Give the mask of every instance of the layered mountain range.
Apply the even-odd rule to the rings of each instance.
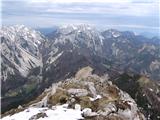
[[[112,29],[100,32],[95,28],[88,25],[71,25],[59,27],[51,33],[46,36],[42,35],[41,33],[30,28],[28,28],[23,25],[17,25],[13,26],[5,26],[0,29],[1,45],[1,53],[2,93],[2,113],[16,107],[20,104],[22,105],[33,100],[52,84],[68,78],[74,77],[78,70],[84,67],[89,66],[93,69],[92,73],[101,76],[108,75],[110,80],[121,89],[129,93],[138,105],[144,115],[150,119],[158,119],[160,111],[159,112],[160,102],[160,96],[159,92],[160,86],[159,82],[160,78],[160,40],[157,38],[149,39],[139,35],[135,35],[134,33],[128,31],[122,32]]]

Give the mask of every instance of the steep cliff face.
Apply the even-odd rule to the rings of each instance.
[[[2,118],[2,120],[12,119],[19,120],[20,116],[26,113],[27,114],[25,120],[30,120],[43,119],[47,120],[51,119],[58,120],[59,118],[63,119],[65,115],[67,120],[76,120],[80,119],[95,120],[112,120],[116,119],[125,120],[123,119],[132,120],[145,120],[144,116],[143,115],[139,110],[136,103],[135,102],[129,95],[121,90],[116,86],[112,84],[112,82],[108,80],[108,76],[106,75],[102,77],[95,75],[97,74],[92,74],[92,68],[88,66],[81,69],[76,73],[75,77],[73,77],[69,79],[67,79],[62,82],[54,83],[51,87],[47,89],[35,100],[31,102],[27,105],[24,108],[20,107],[17,109],[10,111],[13,115]],[[16,112],[19,111],[18,113],[14,113],[15,112]],[[67,115],[71,115],[69,116],[67,118]],[[72,110],[72,115],[71,113]]]
[[[44,40],[43,36],[38,32],[26,27],[22,25],[14,25],[16,26],[6,27],[2,27],[1,31],[0,32],[1,42],[2,64],[2,80],[4,81],[6,80],[8,76],[6,75],[10,74],[13,75],[16,73],[13,71],[16,71],[20,73],[20,75],[26,77],[28,74],[30,69],[33,69],[31,68],[42,66],[41,54],[38,47]],[[5,63],[8,62],[10,63]]]
[[[37,78],[32,79],[28,76],[33,69],[39,70],[43,67],[42,60],[42,56],[39,49],[39,45],[43,42],[45,41],[44,37],[38,32],[22,25],[17,25],[13,26],[7,27],[2,27],[0,31],[1,45],[0,43],[1,51],[1,68],[2,78],[1,76],[2,84],[2,112],[4,107],[9,109],[10,108],[8,105],[17,100],[22,100],[23,102],[23,97],[27,94],[28,94],[34,90],[35,90],[37,83],[38,85],[38,80],[41,80],[40,71],[39,72],[36,77]],[[18,103],[14,103],[12,104],[16,104]]]

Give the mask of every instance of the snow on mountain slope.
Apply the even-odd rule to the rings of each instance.
[[[3,69],[2,70],[2,76],[4,75],[6,77],[2,77],[2,81],[7,79],[7,74],[15,74],[14,70],[16,69],[22,76],[27,76],[27,73],[28,75],[30,69],[35,67],[42,66],[42,64],[41,53],[40,53],[38,48],[39,46],[44,40],[43,36],[40,33],[33,30],[22,25],[17,25],[13,26],[9,26],[11,27],[5,26],[4,25],[0,31],[1,43],[0,48],[1,46],[2,62],[2,68],[5,68]],[[9,61],[10,64],[8,64]],[[7,64],[6,62],[7,61]]]
[[[1,33],[2,34],[9,39],[13,40],[11,41],[16,41],[19,39],[16,37],[21,37],[25,39],[23,40],[34,42],[32,43],[39,44],[43,41],[41,33],[30,28],[26,27],[23,25],[15,25],[13,26],[2,26]]]
[[[86,56],[95,55],[95,54],[100,56],[103,52],[102,49],[103,43],[103,39],[104,39],[98,30],[97,30],[91,26],[87,25],[68,25],[66,26],[62,26],[60,27],[55,31],[51,34],[48,35],[49,40],[45,42],[44,47],[46,52],[45,53],[43,57],[45,62],[49,66],[47,67],[47,71],[50,66],[50,64],[55,64],[55,59],[56,61],[58,57],[59,58],[69,52],[71,53],[76,51],[78,53],[76,54],[81,54]]]
[[[92,52],[96,52],[100,53],[102,52],[103,38],[99,32],[94,28],[88,25],[69,25],[67,26],[63,26],[58,29],[57,30],[54,34],[50,34],[49,37],[52,41],[55,46],[57,46],[61,47],[65,45],[65,46],[69,46],[66,48],[70,49],[75,49],[80,48],[91,50]],[[69,47],[70,44],[70,48]]]

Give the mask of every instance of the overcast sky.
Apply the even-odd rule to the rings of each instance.
[[[141,29],[153,31],[158,31],[159,25],[159,0],[2,0],[2,24],[4,25],[23,24],[32,27],[50,27],[55,25],[70,24],[83,24],[81,23],[89,24],[103,28],[114,28],[134,30],[135,29]]]

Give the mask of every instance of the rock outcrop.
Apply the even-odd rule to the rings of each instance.
[[[49,109],[56,109],[56,106],[63,105],[63,108],[68,109],[73,109],[79,111],[80,111],[81,115],[83,119],[92,120],[124,120],[145,120],[144,116],[140,111],[137,106],[137,105],[133,99],[126,93],[118,88],[118,87],[114,85],[109,81],[108,82],[108,77],[101,77],[95,74],[91,74],[86,75],[87,70],[85,69],[91,70],[91,68],[89,67],[80,69],[79,72],[86,71],[85,74],[84,72],[85,76],[84,78],[82,73],[81,75],[82,77],[78,76],[65,80],[65,81],[54,84],[49,88],[44,91],[41,96],[24,107],[27,109],[31,107],[40,108],[44,108],[42,107]],[[38,115],[42,115],[46,117],[50,115],[46,113],[38,113]],[[30,118],[39,118],[34,115]]]

